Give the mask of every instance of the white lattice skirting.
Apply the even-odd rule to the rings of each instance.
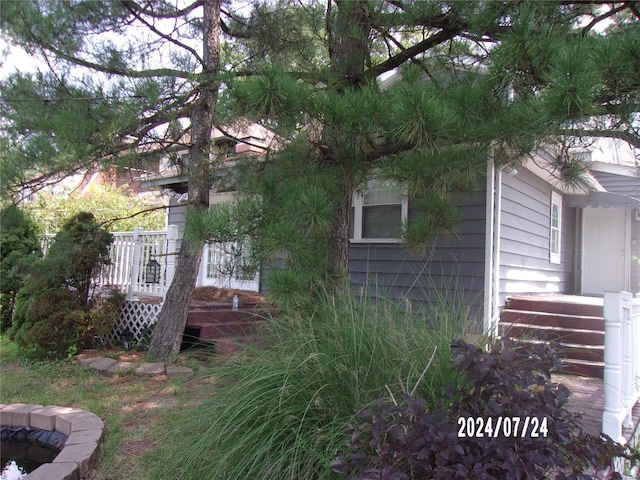
[[[119,318],[115,327],[105,338],[107,344],[114,345],[120,344],[120,335],[127,329],[133,333],[134,337],[137,342],[141,341],[143,336],[144,330],[155,323],[158,315],[162,307],[162,304],[152,304],[135,301],[126,300],[121,309]]]

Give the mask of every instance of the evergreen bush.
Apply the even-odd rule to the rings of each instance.
[[[122,298],[120,294],[93,291],[92,279],[109,260],[109,248],[112,238],[111,234],[99,226],[91,213],[82,212],[70,218],[56,236],[47,256],[33,265],[27,281],[18,294],[11,328],[8,332],[10,337],[23,348],[37,355],[64,355],[71,349],[93,346],[101,335],[107,333],[115,323]]]
[[[14,205],[10,205],[0,211],[0,331],[4,330],[10,326],[17,294],[23,284],[24,278],[30,265],[40,257],[40,246],[35,225],[23,211]]]

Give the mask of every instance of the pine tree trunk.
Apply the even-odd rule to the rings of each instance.
[[[348,289],[349,273],[349,231],[352,197],[354,187],[349,165],[354,161],[353,155],[358,154],[357,139],[335,128],[325,127],[323,142],[328,148],[321,157],[321,164],[341,172],[339,183],[339,203],[332,220],[329,244],[328,273],[331,281],[338,290]],[[367,0],[336,0],[337,12],[334,32],[330,40],[331,68],[336,80],[335,87],[339,92],[345,89],[360,88],[370,53],[369,45],[370,41],[371,23],[368,10],[369,6]]]
[[[207,74],[217,74],[220,66],[220,0],[204,0],[203,33],[204,44],[203,53],[204,66],[202,75],[206,84],[200,91],[191,116],[191,145],[189,151],[189,208],[199,212],[209,208],[209,192],[211,185],[210,147],[214,113],[218,94],[218,83],[206,78]],[[158,360],[169,361],[178,354],[187,318],[189,306],[198,275],[202,252],[202,248],[195,248],[183,240],[180,250],[174,278],[166,296],[154,330],[149,349],[150,355]]]

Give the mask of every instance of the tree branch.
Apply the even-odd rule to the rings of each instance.
[[[453,38],[459,33],[459,29],[454,27],[449,27],[410,47],[402,51],[396,55],[377,65],[367,70],[363,76],[370,79],[375,78],[379,75],[398,67],[408,60],[428,50]]]
[[[198,0],[183,9],[173,11],[157,12],[147,9],[143,7],[133,0],[121,0],[130,10],[132,9],[141,14],[159,19],[169,19],[182,17],[198,8],[202,5],[202,1]]]
[[[187,50],[190,53],[197,59],[200,64],[202,64],[203,60],[196,50],[180,42],[168,35],[160,31],[153,25],[145,19],[134,9],[130,5],[131,2],[125,0],[121,0],[122,3],[133,16],[138,20],[149,28],[153,32],[157,35],[180,48]]]
[[[623,140],[633,147],[640,149],[640,137],[629,132],[616,130],[587,130],[575,128],[571,128],[569,129],[562,129],[558,132],[561,135],[577,137],[584,137],[611,138]]]
[[[112,218],[102,222],[97,226],[102,227],[106,225],[110,225],[118,221],[130,219],[140,215],[148,213],[153,211],[162,210],[169,208],[168,206],[162,205],[160,206],[156,206],[147,208],[133,214],[121,217]]]

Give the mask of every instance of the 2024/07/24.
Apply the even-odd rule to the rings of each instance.
[[[520,417],[516,416],[512,417],[459,417],[457,421],[459,438],[495,438],[499,436],[510,438],[514,438],[518,437],[522,438],[529,437],[533,438],[544,437],[546,438],[548,434],[548,424],[547,417],[540,418],[533,416]]]

